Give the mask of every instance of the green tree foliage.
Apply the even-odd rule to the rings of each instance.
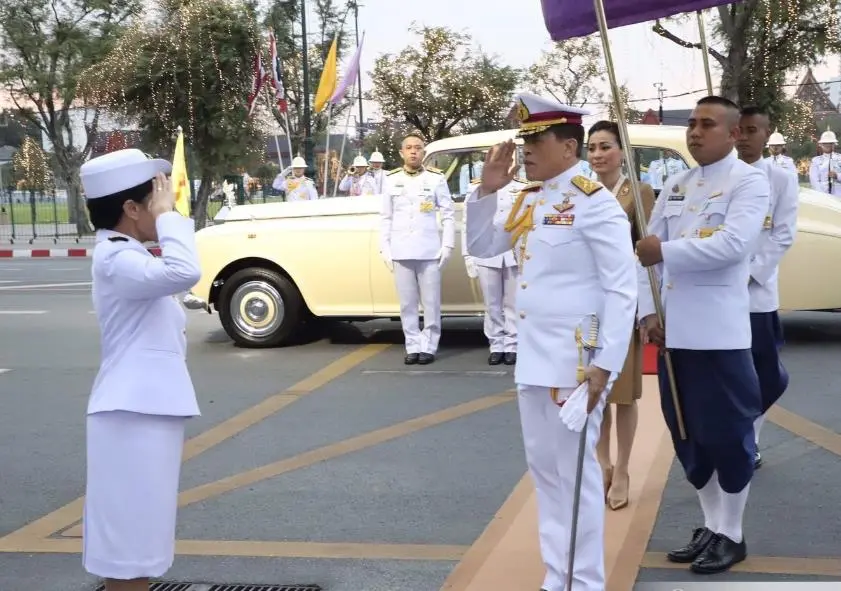
[[[80,234],[89,231],[79,177],[79,168],[89,155],[100,116],[96,109],[87,110],[73,107],[78,98],[78,82],[80,73],[109,51],[120,35],[124,25],[139,9],[140,0],[1,0],[0,5],[0,85],[9,94],[18,114],[37,126],[50,141],[54,154],[58,178],[67,191],[71,220],[75,223]],[[87,138],[73,133],[75,125],[83,119]]]
[[[626,118],[626,123],[632,124],[639,123],[642,119],[643,115],[644,114],[632,107],[630,91],[627,86],[623,84],[619,89],[620,102]],[[618,121],[618,113],[612,102],[608,106],[608,117],[610,121]]]
[[[713,9],[715,17],[708,55],[723,69],[719,93],[742,104],[757,104],[770,109],[773,119],[780,120],[792,106],[786,104],[784,89],[786,74],[800,67],[817,64],[825,55],[838,52],[841,39],[839,28],[837,0],[747,0]],[[652,30],[684,48],[701,49],[701,44],[684,40],[667,29],[663,23],[657,22]]]
[[[191,178],[201,178],[194,214],[198,229],[205,225],[208,198],[214,181],[260,159],[265,149],[265,139],[255,119],[248,117],[247,97],[252,87],[253,60],[260,42],[254,14],[247,5],[220,0],[163,0],[160,18],[153,22],[137,22],[107,58],[85,73],[85,87],[99,103],[137,123],[147,139],[161,153],[170,154],[174,148],[176,128],[183,127]]]
[[[604,96],[598,89],[605,77],[600,45],[598,36],[587,36],[554,43],[551,49],[543,51],[538,61],[529,68],[526,79],[529,88],[536,93],[549,93],[565,104],[578,107],[603,101]]]
[[[501,128],[508,112],[513,92],[521,76],[516,69],[498,64],[496,59],[470,47],[470,37],[445,27],[412,27],[410,31],[419,37],[419,41],[413,42],[396,55],[385,54],[378,57],[372,74],[373,88],[369,94],[380,106],[384,119],[408,124],[428,141],[440,139],[454,134]]]

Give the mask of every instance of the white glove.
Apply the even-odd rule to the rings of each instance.
[[[381,255],[383,259],[384,263],[390,272],[393,272],[393,261],[390,255],[390,254],[383,252]]]
[[[475,258],[469,256],[464,257],[467,276],[472,279],[478,277],[478,269],[475,263]]]
[[[575,389],[575,391],[567,398],[559,412],[559,416],[563,423],[573,432],[581,432],[586,422],[588,415],[587,408],[589,397],[589,383],[585,381]]]
[[[451,255],[452,249],[451,247],[442,246],[438,253],[436,257],[439,261],[438,268],[442,269]]]

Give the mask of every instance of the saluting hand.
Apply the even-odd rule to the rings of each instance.
[[[153,191],[151,196],[148,201],[148,208],[153,217],[155,218],[164,213],[173,212],[175,204],[175,197],[173,192],[171,179],[167,178],[163,173],[158,173],[153,180]]]
[[[479,197],[495,193],[510,183],[516,175],[517,168],[513,160],[516,147],[512,139],[490,148],[485,158],[482,172]]]

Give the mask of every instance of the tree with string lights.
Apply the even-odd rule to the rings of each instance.
[[[542,52],[537,62],[530,67],[526,75],[526,82],[532,92],[549,93],[568,105],[582,107],[589,104],[600,103],[605,99],[599,88],[602,84],[606,74],[603,64],[602,54],[598,36],[591,35],[553,43],[551,48]]]
[[[729,5],[723,5],[715,9],[713,36],[719,47],[709,46],[709,55],[723,69],[719,93],[741,104],[759,104],[770,110],[773,119],[780,120],[798,107],[786,104],[784,89],[787,73],[807,65],[814,65],[827,55],[838,52],[841,47],[841,31],[839,31],[838,0],[747,0]],[[702,44],[684,40],[669,30],[663,22],[658,21],[653,28],[654,32],[684,48],[700,50]],[[684,16],[669,20],[689,19],[695,16]]]
[[[622,84],[619,89],[620,95],[620,102],[623,106],[623,110],[626,116],[626,122],[628,123],[635,124],[641,122],[644,114],[630,105],[632,100],[630,91],[626,84]],[[608,107],[608,119],[615,122],[618,121],[618,116],[612,100]]]
[[[92,0],[1,0],[0,5],[0,84],[15,105],[15,113],[36,126],[52,145],[57,175],[67,192],[70,222],[75,223],[80,235],[89,231],[79,176],[79,167],[89,156],[99,119],[98,110],[78,108],[78,79],[81,72],[108,52],[120,35],[124,23],[140,8],[140,0],[112,0],[108,2],[96,2]],[[74,133],[75,113],[83,113],[86,138]]]
[[[385,54],[378,57],[372,75],[373,88],[369,96],[378,103],[385,119],[410,125],[429,142],[455,134],[501,128],[508,112],[513,92],[520,78],[520,72],[513,68],[498,64],[496,59],[472,48],[470,37],[446,27],[412,27],[409,31],[420,37],[420,41],[411,43],[397,55]]]
[[[187,149],[192,156],[188,161],[190,176],[201,180],[193,213],[197,229],[205,226],[207,206],[213,182],[243,166],[261,161],[265,148],[265,139],[258,121],[248,115],[247,97],[251,89],[253,72],[253,59],[261,42],[253,10],[246,4],[217,0],[161,0],[159,20],[138,21],[126,34],[108,57],[83,74],[83,87],[91,101],[138,124],[146,143],[160,153],[169,154],[174,148],[176,128],[182,126]]]

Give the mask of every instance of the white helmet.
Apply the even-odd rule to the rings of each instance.
[[[371,154],[371,156],[369,160],[371,163],[384,163],[385,161],[383,155],[378,151],[376,151]]]
[[[837,140],[836,135],[833,131],[827,129],[821,136],[818,143],[821,144],[838,144]]]
[[[305,159],[300,156],[296,156],[292,161],[291,166],[294,168],[307,168],[307,165]]]
[[[768,141],[767,146],[781,146],[786,144],[786,141],[783,135],[777,131],[772,133]]]
[[[368,166],[368,164],[366,160],[363,156],[359,155],[358,155],[354,158],[352,166],[355,167],[363,168]]]

